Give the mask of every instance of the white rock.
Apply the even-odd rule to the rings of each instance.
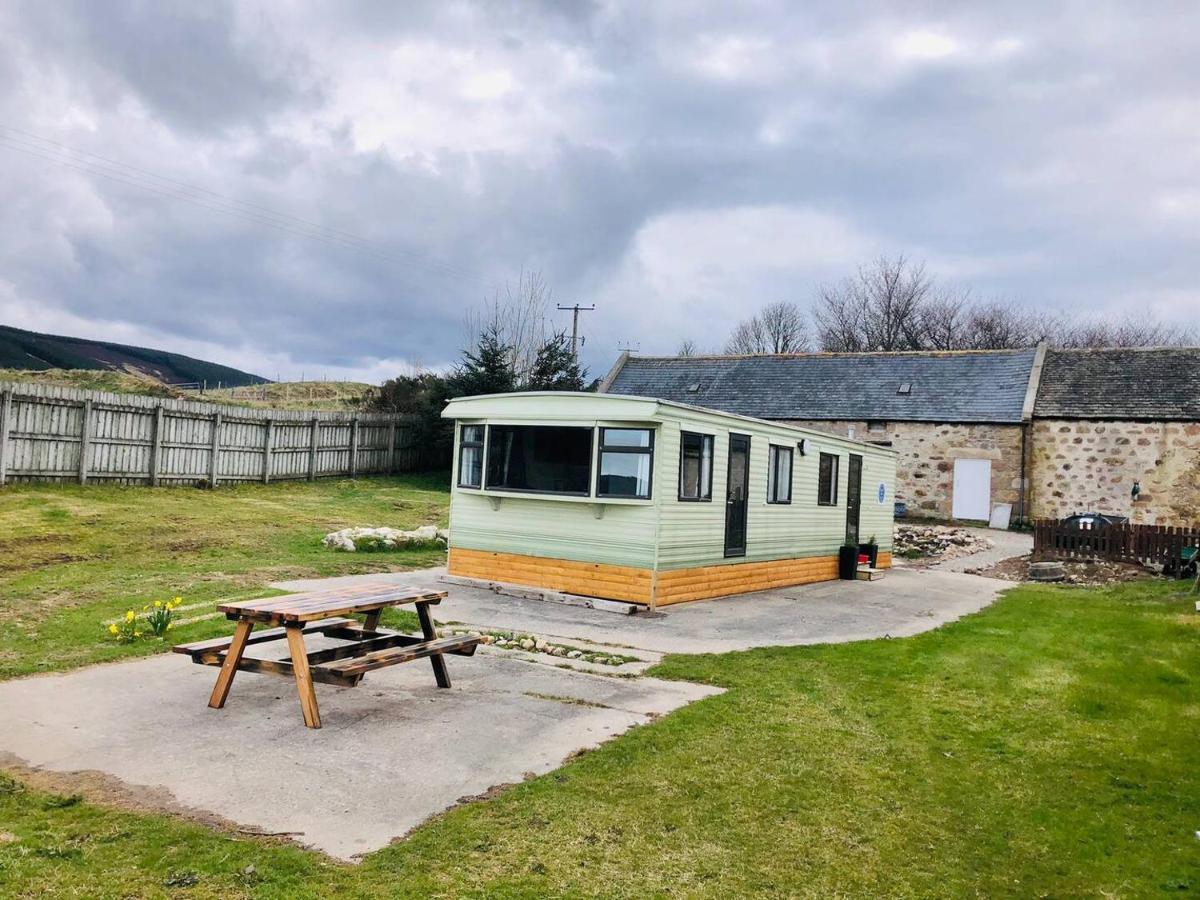
[[[535,648],[535,642],[529,639],[525,639],[520,642],[521,648],[525,650],[531,650]]]
[[[540,651],[544,651],[548,646],[548,642],[543,639],[539,639],[534,642],[536,649]]]
[[[582,652],[578,650],[573,650],[567,653],[567,657],[571,659],[577,659],[583,656]]]

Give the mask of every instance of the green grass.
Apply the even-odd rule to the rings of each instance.
[[[1022,586],[982,613],[916,638],[830,646],[765,649],[726,655],[668,657],[654,674],[720,685],[728,690],[619,737],[555,772],[512,788],[492,800],[457,808],[357,866],[341,866],[295,848],[216,832],[174,819],[131,814],[0,784],[0,828],[15,839],[0,845],[0,896],[352,897],[445,896],[921,896],[1148,896],[1200,891],[1200,621],[1187,594],[1173,585],[1141,583],[1094,589]]]
[[[430,523],[446,525],[447,499],[445,475],[222,487],[218,489],[87,486],[9,486],[0,491],[0,678],[164,651],[164,642],[143,640],[129,645],[118,644],[106,636],[102,622],[156,600],[182,596],[186,604],[205,603],[205,609],[180,613],[185,617],[208,611],[219,598],[266,595],[268,582],[292,578],[397,570],[438,564],[445,557],[440,549],[421,548],[384,554],[353,554],[330,551],[319,544],[326,532],[353,525],[385,525],[407,529]],[[171,642],[197,640],[228,632],[228,623],[219,618],[180,627],[169,634]],[[411,613],[389,612],[386,622],[408,624]]]

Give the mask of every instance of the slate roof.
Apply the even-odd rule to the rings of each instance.
[[[629,357],[616,374],[608,391],[677,401],[765,419],[860,420],[1019,423],[1036,349],[1010,351],[902,353],[806,354],[772,356]],[[909,394],[898,393],[902,384],[912,385]]]
[[[1200,421],[1200,348],[1150,348],[1146,349],[1052,350],[1047,352],[1034,411],[1036,417],[1057,418],[1171,420]]]

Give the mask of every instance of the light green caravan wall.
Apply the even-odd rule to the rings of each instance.
[[[846,510],[845,501],[849,452],[864,456],[863,493],[860,530],[864,540],[874,533],[882,549],[891,550],[893,494],[895,459],[887,452],[812,433],[810,441],[819,446],[804,456],[794,453],[792,504],[767,504],[766,499],[769,443],[795,447],[798,436],[794,430],[750,422],[739,422],[671,408],[672,421],[664,422],[661,430],[658,482],[662,487],[659,565],[662,570],[726,563],[834,555],[844,539]],[[724,558],[724,526],[728,449],[728,436],[731,431],[751,436],[747,547],[745,557]],[[712,502],[687,502],[677,500],[680,434],[684,430],[716,435]],[[824,507],[816,504],[818,449],[840,455],[838,506]],[[876,492],[879,481],[887,483],[885,505],[877,503]]]
[[[883,449],[855,444],[823,433],[730,418],[718,413],[607,396],[571,395],[480,398],[459,409],[490,421],[592,425],[626,422],[632,427],[656,428],[653,500],[650,504],[605,504],[603,518],[596,519],[594,503],[523,496],[501,498],[499,508],[493,509],[487,492],[453,487],[451,506],[451,547],[455,547],[647,568],[654,567],[657,540],[659,569],[675,569],[725,563],[833,555],[844,539],[847,457],[851,451],[864,456],[861,534],[864,540],[874,533],[882,549],[891,550],[895,456]],[[768,443],[793,446],[802,434],[821,449],[840,454],[838,506],[816,506],[818,451],[794,456],[793,503],[786,505],[766,504]],[[751,463],[746,556],[729,559],[724,558],[724,520],[728,435],[730,431],[751,435]],[[681,429],[716,435],[712,502],[678,501],[679,447]],[[885,504],[876,502],[878,482],[886,482]],[[638,421],[655,414],[660,421]]]

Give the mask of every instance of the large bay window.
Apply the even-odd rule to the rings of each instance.
[[[597,496],[602,497],[649,499],[651,492],[651,479],[653,452],[653,431],[649,429],[600,428],[599,476],[597,486]]]
[[[589,492],[591,468],[593,429],[586,427],[491,425],[489,429],[487,456],[488,489],[579,495],[586,496]]]

